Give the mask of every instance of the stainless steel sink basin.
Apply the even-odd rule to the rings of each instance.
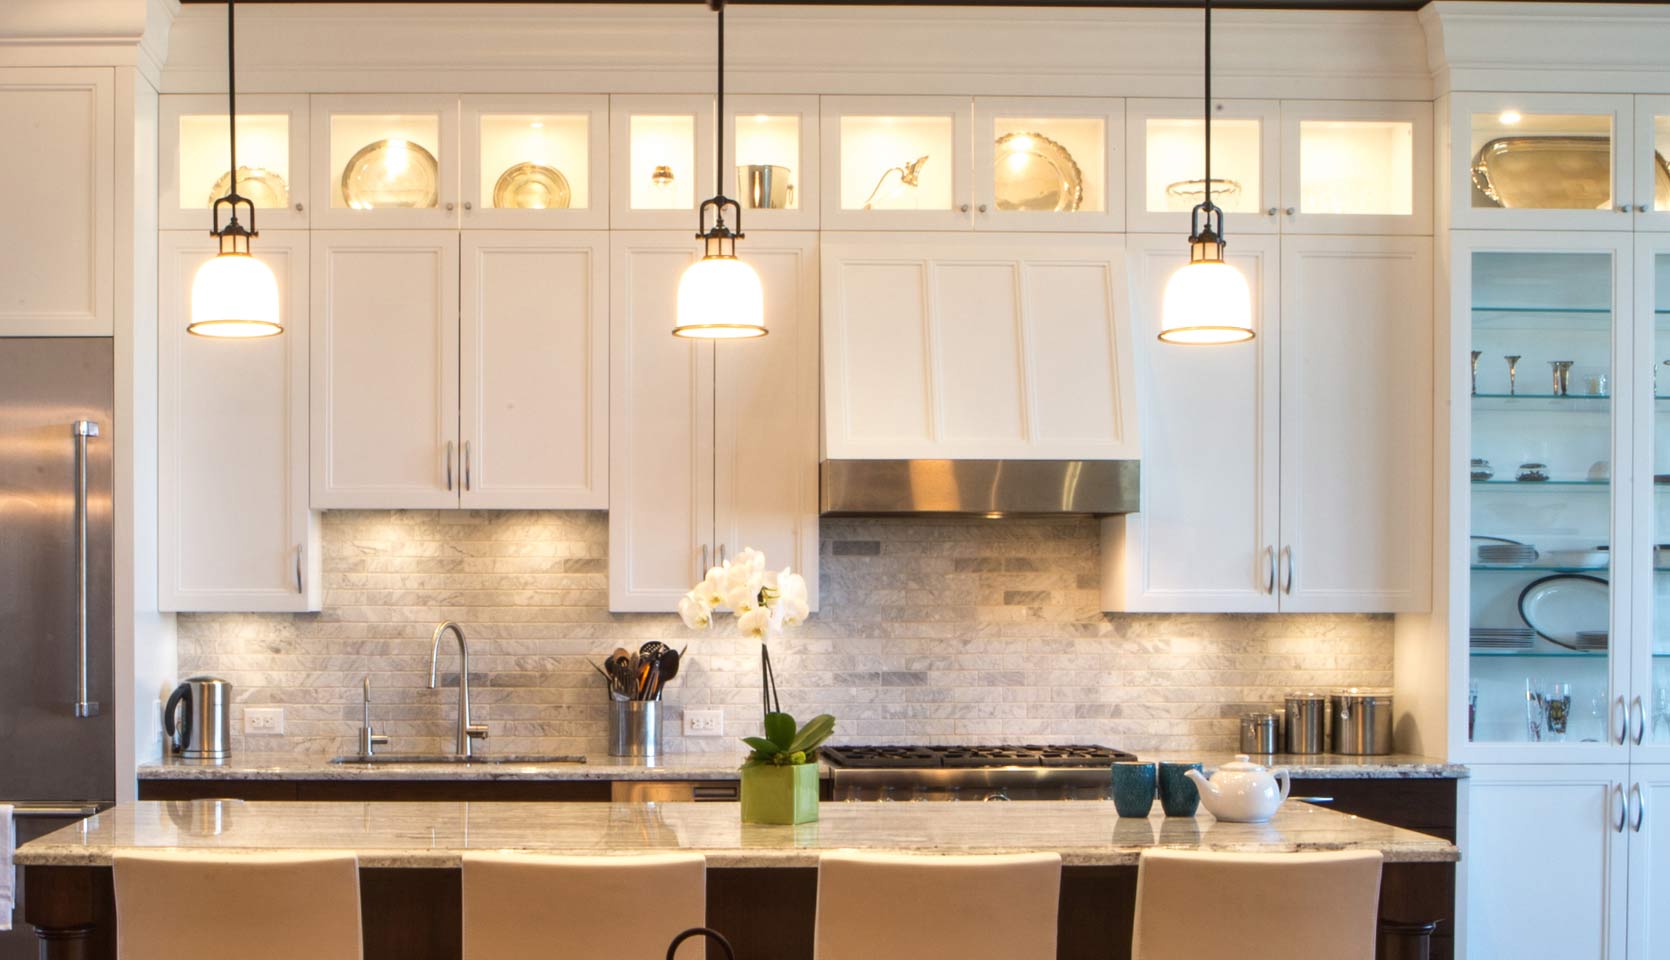
[[[471,756],[416,754],[377,754],[372,756],[350,755],[333,757],[329,762],[333,764],[585,764],[585,756],[571,755],[477,755]]]

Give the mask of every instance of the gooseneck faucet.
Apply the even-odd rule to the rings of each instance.
[[[459,687],[459,703],[457,712],[456,755],[463,757],[472,756],[472,739],[487,739],[489,732],[487,725],[473,725],[470,718],[469,679],[469,653],[464,632],[455,621],[445,620],[436,627],[433,636],[430,689],[437,688],[437,671],[439,646],[443,635],[450,630],[455,636],[460,656]]]

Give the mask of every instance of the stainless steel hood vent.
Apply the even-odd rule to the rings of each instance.
[[[1102,516],[1134,512],[1138,509],[1140,463],[1135,460],[825,460],[821,465],[821,514],[831,516],[928,515],[999,517],[1058,515]]]

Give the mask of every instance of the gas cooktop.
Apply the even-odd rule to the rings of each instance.
[[[1097,745],[984,745],[962,746],[890,746],[844,745],[821,747],[821,756],[832,767],[855,769],[993,768],[1014,767],[1095,768],[1137,759],[1134,754]]]

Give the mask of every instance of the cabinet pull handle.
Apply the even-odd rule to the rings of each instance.
[[[77,420],[72,423],[75,480],[73,517],[76,558],[75,614],[77,639],[77,678],[74,714],[77,718],[90,718],[100,714],[100,704],[90,699],[88,622],[89,618],[88,467],[88,440],[100,436],[99,424],[92,420]]]
[[[1613,706],[1613,714],[1617,721],[1614,741],[1615,745],[1623,745],[1627,739],[1627,714],[1624,697],[1620,695],[1616,699]]]
[[[471,447],[470,441],[466,440],[462,446],[462,470],[463,488],[466,492],[472,490]]]
[[[1636,696],[1631,703],[1630,713],[1634,728],[1634,733],[1632,738],[1634,745],[1642,745],[1645,731],[1643,702],[1641,696]]]
[[[1616,822],[1614,826],[1615,831],[1620,833],[1624,832],[1627,821],[1627,814],[1624,788],[1621,783],[1613,785],[1613,804],[1616,811],[1615,818]]]
[[[1294,551],[1290,545],[1282,547],[1282,554],[1285,564],[1285,582],[1282,588],[1284,594],[1291,595],[1295,580]]]
[[[726,562],[726,550],[725,545],[722,543],[718,545],[717,554],[718,565],[723,566]]]
[[[297,593],[301,594],[305,593],[304,587],[303,570],[305,551],[305,544],[298,544],[296,553],[295,570],[295,577]]]
[[[709,569],[709,546],[705,543],[701,545],[701,569],[698,576],[705,577]]]
[[[1276,569],[1275,547],[1271,545],[1266,547],[1265,556],[1268,573],[1264,592],[1268,595],[1275,595],[1277,578]]]
[[[1632,825],[1633,832],[1640,833],[1644,824],[1645,810],[1644,793],[1639,782],[1632,785],[1631,793],[1635,809],[1635,815]]]
[[[453,471],[454,441],[448,440],[445,445],[445,482],[446,488],[450,493],[454,488]]]

